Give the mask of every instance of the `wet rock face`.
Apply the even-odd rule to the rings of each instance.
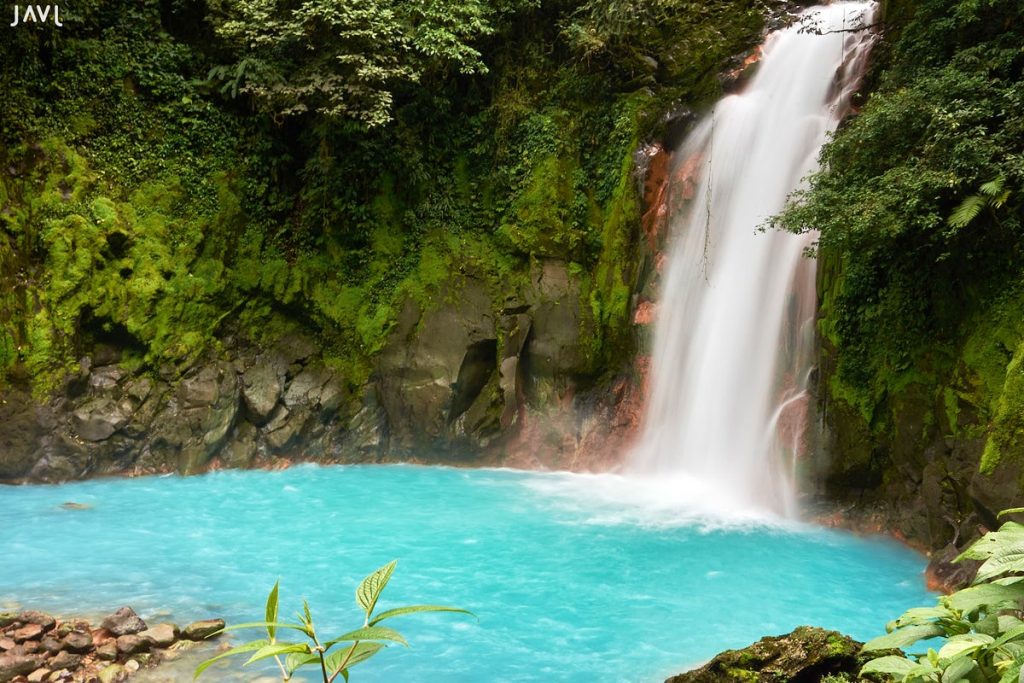
[[[68,378],[63,391],[41,406],[27,393],[7,389],[0,402],[0,481],[21,479],[58,481],[105,473],[194,472],[214,466],[249,467],[283,456],[317,457],[334,451],[346,416],[359,408],[350,401],[345,378],[324,366],[311,342],[302,338],[285,338],[276,347],[263,350],[239,349],[232,360],[219,359],[202,362],[179,377],[170,371],[159,377],[132,373],[118,366],[95,366],[90,358],[83,358],[78,375]],[[96,352],[102,359],[117,358],[116,354]]]
[[[622,390],[639,376],[628,367],[617,376],[600,378],[590,353],[597,325],[580,283],[563,260],[535,260],[528,276],[511,288],[498,288],[471,273],[455,274],[425,301],[406,301],[368,384],[353,388],[340,373],[326,366],[314,341],[300,336],[287,337],[266,348],[230,348],[181,372],[171,367],[140,373],[116,365],[120,354],[103,346],[81,361],[79,371],[50,402],[38,406],[28,394],[7,391],[0,412],[0,480],[59,481],[109,473],[201,472],[211,468],[272,466],[279,459],[355,462],[407,460],[493,464],[506,461],[519,466],[606,469],[625,453],[624,442],[611,431],[635,428],[633,392]]]
[[[854,681],[861,665],[857,657],[862,644],[838,632],[814,627],[802,626],[785,635],[765,638],[743,649],[723,651],[702,667],[668,678],[665,683],[816,683],[829,674],[851,673]]]

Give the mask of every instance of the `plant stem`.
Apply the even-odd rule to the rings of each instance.
[[[332,683],[339,673],[344,670],[361,641],[355,640],[345,657],[331,677],[327,681],[327,683]]]

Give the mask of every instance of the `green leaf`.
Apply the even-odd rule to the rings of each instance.
[[[356,591],[356,598],[359,605],[364,609],[367,619],[369,619],[382,591],[386,586],[397,564],[397,560],[393,560],[370,574],[361,582]]]
[[[308,634],[306,627],[300,624],[285,623],[279,622],[269,622],[263,621],[261,622],[250,622],[239,624],[234,624],[226,627],[219,632],[220,633],[249,628],[262,628],[266,629],[272,626],[276,628],[281,628],[295,630],[303,633]]]
[[[997,514],[997,519],[1007,515],[1019,513],[1024,512],[1024,507],[1019,507],[1015,508],[1004,509]]]
[[[1024,634],[1024,624],[1013,627],[1007,630],[999,637],[995,640],[995,645],[999,646],[1022,637]]]
[[[979,191],[983,194],[992,197],[999,195],[1003,190],[1005,184],[1006,178],[1004,174],[1000,174],[996,178],[981,185]],[[1008,511],[1004,511],[999,514],[1004,514]]]
[[[999,615],[998,618],[999,629],[1000,633],[1007,634],[1020,626],[1024,626],[1024,622],[1015,616],[1011,615]]]
[[[887,674],[901,677],[907,674],[916,667],[915,663],[907,658],[893,655],[891,655],[871,660],[864,665],[861,670],[861,675],[869,673],[874,673]]]
[[[312,664],[319,664],[319,655],[315,653],[308,654],[296,653],[290,653],[285,660],[285,667],[289,674],[304,666]]]
[[[954,659],[947,665],[942,674],[941,683],[958,683],[972,672],[978,668],[977,663],[972,659],[966,655]]]
[[[981,565],[973,583],[981,583],[1007,573],[1024,571],[1024,541],[1013,545],[1002,547]]]
[[[449,612],[466,614],[471,616],[475,616],[472,612],[463,609],[445,606],[435,605],[415,605],[391,609],[380,613],[375,617],[369,621],[368,625],[373,626],[386,619],[407,614],[427,612]]]
[[[280,655],[294,653],[310,653],[309,645],[305,643],[275,643],[266,645],[255,652],[243,665],[247,665],[260,660]]]
[[[394,630],[386,627],[374,626],[368,626],[347,633],[331,640],[324,644],[324,648],[329,648],[336,644],[341,642],[362,641],[376,641],[383,640],[395,642],[408,646],[408,642],[401,634]]]
[[[961,590],[943,598],[944,602],[953,609],[963,612],[972,612],[981,608],[990,611],[1000,606],[1016,602],[1024,598],[1024,585],[1016,584],[1007,586],[996,584],[982,584]]]
[[[1018,662],[1010,665],[1003,673],[998,683],[1018,683],[1022,666],[1022,664]]]
[[[270,640],[273,641],[275,639],[278,610],[279,580],[275,583],[267,599],[265,610],[265,617],[267,624],[266,628]]]
[[[951,636],[938,652],[940,660],[952,660],[958,656],[972,653],[995,641],[994,637],[984,634],[974,633]]]
[[[954,228],[964,228],[979,215],[986,203],[985,197],[978,195],[970,195],[963,200],[949,217],[947,223]]]
[[[193,680],[196,680],[205,670],[218,661],[231,656],[260,649],[268,644],[268,641],[262,640],[252,641],[230,649],[216,656],[206,660],[199,664],[195,670]]]
[[[348,648],[333,653],[326,658],[326,665],[328,672],[336,672],[343,664],[345,670],[369,659],[386,646],[381,643],[367,642],[362,642],[355,645],[354,648]]]
[[[1014,545],[1024,541],[1024,525],[1011,521],[1002,525],[998,531],[987,533],[976,541],[957,557],[954,561],[958,562],[967,559],[985,560],[1009,545]]]
[[[921,624],[906,627],[868,641],[862,648],[863,652],[900,648],[913,644],[921,640],[945,634],[943,630],[938,624]]]
[[[941,606],[934,607],[922,607],[912,608],[908,610],[896,620],[892,622],[887,626],[887,630],[893,630],[911,625],[932,623],[935,619],[952,619],[957,616],[948,608]]]

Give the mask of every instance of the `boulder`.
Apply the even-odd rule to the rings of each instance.
[[[203,640],[207,638],[216,632],[221,630],[225,627],[225,623],[223,619],[210,619],[193,622],[186,627],[181,634],[183,638],[194,641]]]
[[[29,674],[27,678],[28,683],[40,683],[45,680],[52,673],[50,669],[44,667],[36,670]]]
[[[125,411],[125,406],[108,398],[96,398],[85,403],[73,412],[71,417],[73,430],[80,438],[86,441],[96,442],[106,440],[130,421],[131,413]]]
[[[41,658],[32,656],[23,655],[4,654],[0,656],[0,683],[6,683],[19,676],[26,675],[34,671],[40,667],[42,663]]]
[[[121,654],[130,655],[147,651],[150,646],[150,642],[138,635],[129,634],[120,636],[116,640],[117,651]]]
[[[665,683],[816,683],[829,674],[851,673],[855,679],[860,667],[858,656],[862,644],[838,632],[815,627],[801,626],[788,634],[765,638],[743,649],[723,651],[702,667],[668,678]]]
[[[24,624],[36,624],[41,626],[45,632],[53,628],[56,624],[55,618],[48,614],[37,611],[23,611],[18,616],[18,620]]]
[[[152,646],[163,647],[168,647],[176,641],[179,633],[179,629],[176,625],[167,623],[162,623],[142,631],[138,635]]]
[[[14,640],[8,637],[0,637],[0,651],[7,651],[12,650],[17,646]]]
[[[41,625],[29,623],[13,631],[12,636],[16,643],[23,643],[29,640],[34,640],[40,638],[44,630]]]
[[[129,607],[126,606],[117,610],[102,621],[102,627],[115,636],[119,636],[135,634],[147,629],[145,622]]]
[[[130,674],[121,664],[111,664],[99,672],[98,676],[100,683],[120,683],[127,680]]]
[[[63,648],[63,644],[59,641],[50,637],[44,637],[40,643],[42,648],[51,654],[55,654]],[[91,637],[90,639],[90,646],[91,644]]]
[[[266,422],[281,396],[283,387],[280,375],[272,363],[264,361],[258,361],[256,365],[245,372],[242,382],[242,396],[249,414],[255,424],[261,425]]]
[[[71,670],[77,669],[80,665],[82,660],[82,656],[65,651],[61,651],[51,658],[47,664],[48,667],[54,670],[66,669]]]
[[[117,659],[118,652],[116,642],[112,640],[100,645],[96,649],[96,656],[99,660],[108,661],[113,661]]]
[[[93,646],[91,634],[80,631],[74,631],[66,635],[63,641],[63,649],[76,654],[83,654],[91,650]]]

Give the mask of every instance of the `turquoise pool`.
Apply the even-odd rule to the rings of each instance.
[[[400,561],[382,606],[420,602],[454,604],[474,611],[479,620],[453,615],[412,616],[392,623],[410,638],[410,648],[393,647],[354,672],[353,681],[454,682],[529,681],[659,681],[722,650],[810,623],[839,629],[863,639],[878,634],[886,621],[912,605],[932,602],[922,583],[924,558],[891,541],[748,517],[724,518],[665,503],[666,481],[655,486],[611,475],[574,475],[398,466],[323,467],[301,466],[283,471],[218,472],[204,476],[93,480],[56,486],[0,487],[0,607],[26,606],[62,613],[104,613],[126,603],[154,622],[220,616],[235,622],[260,618],[267,590],[280,577],[282,613],[290,613],[307,597],[323,632],[359,625],[352,593],[360,577],[395,557]],[[213,669],[202,680],[227,680],[234,668]],[[90,509],[67,510],[64,502],[86,503]],[[242,681],[262,675],[247,671]]]

